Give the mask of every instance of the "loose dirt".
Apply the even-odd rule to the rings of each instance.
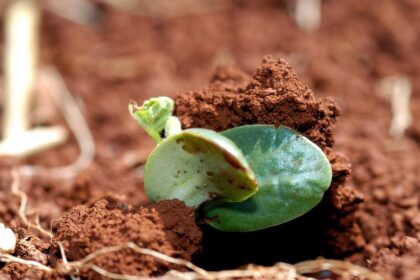
[[[312,212],[292,222],[267,231],[243,234],[222,233],[208,228],[204,229],[208,237],[203,239],[206,245],[200,258],[200,263],[213,269],[223,267],[228,259],[233,259],[232,265],[254,261],[273,262],[280,255],[291,262],[299,260],[301,254],[308,254],[305,245],[312,247],[307,257],[314,257],[318,254],[325,254],[328,243],[334,248],[354,248],[361,238],[360,229],[355,222],[354,213],[362,199],[360,194],[353,188],[344,184],[350,172],[349,160],[332,151],[334,125],[340,111],[331,99],[318,99],[308,87],[304,85],[298,76],[284,60],[277,60],[267,56],[254,74],[250,76],[230,67],[217,69],[210,85],[203,90],[181,93],[176,99],[176,113],[185,128],[194,127],[203,127],[218,131],[245,124],[264,124],[285,125],[295,129],[305,135],[324,149],[330,159],[333,170],[333,183],[323,202]],[[307,244],[303,235],[310,230],[314,235]],[[288,247],[288,244],[301,244],[303,248]],[[243,244],[247,244],[250,239],[255,245],[248,245],[242,250]],[[349,231],[344,235],[340,230],[345,226]],[[274,235],[278,236],[272,244]],[[334,238],[340,235],[340,239]]]
[[[69,260],[78,260],[104,247],[111,246],[133,242],[139,246],[157,251],[169,256],[190,260],[193,254],[197,253],[200,248],[201,232],[195,223],[195,215],[193,209],[187,208],[181,201],[166,201],[143,208],[131,209],[129,205],[105,200],[100,200],[90,207],[80,206],[73,208],[57,221],[55,241],[60,241],[63,245]],[[170,265],[165,262],[156,260],[156,258],[139,254],[135,254],[130,250],[124,250],[119,252],[104,255],[95,259],[95,264],[111,272],[128,275],[135,275],[150,276],[162,274],[170,269],[181,269]],[[95,279],[95,273],[90,272],[84,275],[90,279]]]
[[[78,206],[65,213],[61,218],[54,222],[55,235],[51,243],[32,236],[26,231],[18,231],[22,237],[15,254],[25,260],[35,260],[45,265],[57,266],[62,260],[60,245],[64,250],[66,259],[71,262],[81,259],[103,248],[125,244],[132,242],[141,247],[157,251],[169,256],[186,260],[191,260],[193,254],[197,253],[201,248],[202,233],[195,223],[195,214],[193,209],[186,207],[184,203],[179,201],[166,201],[133,210],[130,205],[108,198],[96,202],[92,205]],[[130,249],[124,249],[119,251],[100,255],[94,258],[92,263],[111,273],[127,275],[154,276],[163,274],[171,269],[183,271],[183,267],[169,264],[154,257],[134,252]],[[22,265],[12,264],[7,265],[0,270],[0,276],[6,279],[63,279],[63,275],[40,272]],[[107,279],[88,269],[81,269],[79,275],[86,279]]]
[[[95,26],[80,26],[49,12],[44,12],[42,35],[42,63],[55,65],[63,75],[72,93],[78,97],[93,133],[97,147],[96,158],[91,167],[72,181],[56,181],[45,177],[22,180],[22,188],[29,196],[29,214],[32,219],[38,210],[41,223],[48,229],[51,219],[57,220],[72,207],[84,204],[87,210],[102,198],[138,209],[148,203],[142,191],[142,162],[153,144],[128,116],[126,106],[130,99],[141,101],[153,95],[172,95],[207,84],[215,65],[228,63],[236,67],[218,69],[209,88],[195,94],[212,93],[214,88],[230,96],[239,91],[255,91],[261,98],[247,107],[266,112],[263,90],[274,87],[273,81],[265,84],[250,76],[266,54],[285,58],[314,93],[320,105],[312,107],[313,112],[324,111],[324,118],[315,118],[327,124],[312,131],[306,126],[313,122],[316,115],[305,115],[299,128],[327,151],[336,171],[334,175],[336,184],[320,206],[300,219],[263,233],[231,235],[204,229],[203,252],[193,260],[207,268],[230,268],[252,262],[271,264],[278,261],[300,261],[320,255],[349,260],[374,269],[390,279],[419,279],[419,215],[420,203],[418,197],[420,186],[416,179],[420,166],[420,109],[418,90],[420,86],[420,60],[418,54],[420,2],[412,0],[391,1],[327,0],[323,2],[323,17],[320,29],[311,33],[300,31],[290,18],[286,4],[275,1],[241,1],[227,8],[197,13],[181,13],[169,17],[137,15],[102,3],[98,5],[102,16]],[[77,158],[78,148],[73,138],[63,145],[22,162],[10,159],[0,159],[0,220],[13,226],[21,238],[29,234],[16,218],[19,200],[10,193],[10,167],[25,163],[47,166],[62,166]],[[412,108],[415,120],[407,134],[397,142],[388,133],[391,114],[388,102],[377,90],[377,84],[384,76],[405,74],[413,84]],[[41,279],[38,273],[16,265],[8,265],[0,269],[4,279],[17,279],[23,272],[28,279]],[[337,113],[322,99],[332,96],[341,111],[334,133],[334,154],[330,153],[332,142],[328,130]],[[33,241],[37,249],[31,254],[19,251],[19,255],[43,261],[50,253],[48,243]],[[252,121],[269,122],[268,118],[257,119],[254,113],[243,111],[241,105],[234,110],[235,123]],[[211,241],[213,237],[227,240],[220,246]],[[62,124],[63,120],[47,120],[43,124]],[[211,125],[228,125],[220,118]],[[205,113],[217,118],[211,106]],[[347,177],[350,161],[353,176]],[[299,86],[290,90],[304,90],[305,86]],[[282,115],[274,111],[272,120]],[[281,121],[291,121],[285,114]],[[220,255],[223,245],[229,248]],[[186,117],[183,124],[194,121]],[[347,178],[345,184],[337,178]],[[224,102],[210,96],[219,104]],[[341,201],[354,201],[350,205]],[[275,84],[279,88],[289,86]],[[251,83],[255,87],[246,89]]]

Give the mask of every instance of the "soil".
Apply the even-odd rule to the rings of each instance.
[[[79,260],[102,248],[118,245],[122,245],[132,242],[141,247],[158,251],[166,255],[191,261],[191,256],[199,251],[202,234],[195,222],[195,214],[193,209],[186,207],[182,201],[166,201],[132,210],[130,205],[109,198],[100,200],[91,205],[82,205],[73,208],[54,222],[55,235],[52,244],[48,242],[41,242],[37,239],[25,237],[32,248],[19,244],[15,254],[27,260],[33,259],[45,264],[55,265],[63,260],[58,243],[64,248],[68,261]],[[124,249],[120,251],[104,254],[95,258],[94,264],[110,272],[129,275],[153,276],[162,274],[171,269],[183,271],[185,269],[143,254],[137,254],[130,249]],[[33,276],[34,271],[23,269],[13,264],[8,264],[1,270],[0,276],[13,279],[28,279],[63,279],[59,274],[37,273]],[[86,279],[104,279],[97,274],[90,270],[82,269],[78,275]],[[27,236],[28,232],[24,232],[22,236]]]
[[[295,129],[308,137],[322,148],[332,147],[333,141],[333,126],[339,111],[337,107],[331,99],[321,100],[315,99],[312,91],[305,85],[301,81],[285,60],[275,61],[271,56],[263,59],[262,64],[251,78],[237,69],[219,67],[212,78],[212,84],[206,90],[183,93],[176,97],[175,113],[180,119],[184,128],[201,127],[219,131],[246,124],[265,124],[284,125]]]
[[[82,26],[46,11],[43,16],[41,62],[57,67],[73,94],[79,98],[96,143],[96,157],[92,165],[74,180],[54,180],[45,177],[23,178],[21,188],[29,195],[30,219],[38,212],[41,223],[48,228],[52,219],[55,233],[80,212],[114,216],[123,224],[127,219],[137,221],[140,227],[149,221],[135,220],[142,213],[157,217],[156,210],[147,206],[147,200],[142,191],[142,163],[153,144],[126,113],[129,99],[140,101],[155,95],[175,95],[207,84],[216,65],[231,64],[235,66],[216,69],[209,87],[193,93],[214,105],[224,103],[211,94],[216,91],[230,98],[238,105],[227,119],[218,118],[211,106],[201,113],[196,110],[196,103],[188,109],[204,115],[183,116],[183,125],[192,126],[195,119],[219,129],[241,123],[278,121],[288,123],[312,139],[328,153],[334,168],[334,185],[321,205],[300,219],[267,231],[241,235],[220,233],[203,226],[202,253],[192,258],[195,263],[211,269],[232,268],[250,262],[269,265],[279,261],[294,262],[316,257],[320,255],[343,259],[369,267],[389,279],[420,279],[420,220],[419,184],[416,176],[420,170],[420,117],[418,44],[420,3],[414,0],[391,1],[323,0],[322,23],[318,30],[310,33],[299,30],[290,18],[287,5],[279,1],[229,1],[229,5],[209,10],[191,11],[180,8],[173,10],[170,16],[157,13],[147,15],[118,9],[98,0],[96,4],[101,15],[93,26]],[[63,145],[22,161],[4,158],[0,159],[0,220],[13,227],[22,240],[29,240],[31,251],[23,246],[15,254],[49,264],[57,257],[48,242],[36,238],[23,227],[16,216],[19,200],[10,193],[10,168],[24,163],[45,166],[63,166],[77,158],[78,150],[75,140],[71,138]],[[377,82],[389,75],[406,75],[413,85],[412,107],[414,122],[402,140],[389,137],[391,112],[388,100],[377,91]],[[292,74],[288,83],[278,83],[281,77],[265,72],[273,64],[267,60],[251,78],[266,53],[285,58],[301,78],[301,83]],[[8,264],[0,269],[1,279],[43,279],[40,273],[17,264]],[[263,106],[267,102],[283,102],[292,106],[304,104],[311,114],[300,112],[299,119]],[[178,241],[171,242],[165,223],[157,225],[168,253],[177,251],[187,258],[193,253],[187,247],[177,248]],[[83,254],[112,240],[125,243],[128,239],[113,239],[99,239],[84,248]],[[332,139],[332,125],[338,114],[329,96],[333,98],[341,113]],[[62,124],[64,120],[59,119],[33,120],[37,124]],[[310,102],[284,98],[298,93],[309,96]],[[81,225],[64,238],[69,239],[81,229],[90,232],[86,225]],[[270,89],[283,89],[284,93],[274,98]],[[159,273],[164,265],[156,263],[155,270],[149,273]],[[105,233],[106,221],[97,224]],[[270,117],[254,114],[258,112],[270,112]],[[194,240],[198,243],[198,235],[185,235]],[[212,123],[205,121],[208,116],[216,117]],[[347,177],[350,162],[353,176]],[[288,72],[288,67],[281,67],[280,73]],[[246,93],[259,96],[256,101]],[[219,246],[214,240],[225,240]],[[254,101],[242,106],[244,100]],[[142,239],[141,234],[132,237]]]
[[[106,200],[100,200],[91,206],[77,206],[62,216],[57,222],[55,240],[61,242],[69,260],[78,260],[104,247],[133,242],[139,246],[155,250],[170,256],[184,259],[190,261],[193,254],[198,252],[202,235],[195,223],[195,214],[193,209],[186,207],[181,201],[165,201],[135,210],[129,209],[128,204],[122,204],[117,201],[113,203]],[[111,272],[129,275],[135,275],[141,272],[142,276],[150,276],[162,274],[170,269],[183,270],[178,267],[171,266],[150,256],[135,254],[130,250],[126,250],[104,255],[95,259],[95,264]],[[95,273],[85,273],[84,277],[95,280]]]
[[[330,98],[316,99],[313,93],[300,79],[288,64],[282,59],[276,60],[271,57],[265,57],[261,65],[251,77],[231,67],[219,67],[212,79],[212,83],[203,90],[180,93],[176,98],[176,114],[180,119],[184,128],[201,127],[220,131],[236,126],[250,124],[265,124],[284,125],[295,129],[320,146],[330,159],[333,172],[333,182],[322,203],[312,212],[292,222],[279,226],[272,230],[248,234],[223,233],[209,228],[204,228],[209,237],[203,239],[206,245],[200,260],[200,265],[213,269],[221,269],[229,259],[235,259],[229,262],[236,265],[249,262],[275,262],[280,255],[289,262],[297,262],[302,255],[308,254],[307,258],[328,254],[325,248],[337,248],[348,251],[360,246],[363,239],[354,215],[363,197],[354,188],[345,184],[346,179],[350,173],[350,164],[346,158],[332,150],[334,126],[340,110]],[[255,245],[247,246],[247,255],[241,248],[247,240],[253,240]],[[309,231],[313,233],[314,239],[308,238],[307,244],[303,234]],[[302,249],[294,247],[288,248],[288,244],[301,243]],[[305,245],[310,246],[315,242],[317,246],[308,252]],[[276,244],[272,244],[272,239],[266,237],[277,236]],[[343,233],[340,228],[347,228],[347,232]]]

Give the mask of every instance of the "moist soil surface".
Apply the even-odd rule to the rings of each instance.
[[[51,179],[45,176],[21,178],[20,187],[29,197],[28,215],[32,220],[38,215],[42,226],[54,228],[54,241],[61,241],[69,260],[76,260],[102,247],[132,241],[175,257],[182,257],[208,269],[234,268],[249,263],[271,265],[279,261],[292,263],[322,256],[347,260],[368,267],[389,279],[420,279],[420,184],[416,176],[420,171],[420,102],[417,92],[420,86],[420,59],[417,55],[420,29],[420,3],[414,0],[374,1],[343,0],[339,1],[323,1],[323,20],[319,29],[311,33],[300,30],[291,19],[287,5],[277,1],[227,1],[202,9],[177,5],[140,12],[122,10],[95,0],[99,15],[90,26],[83,26],[62,18],[47,10],[42,17],[41,64],[55,66],[63,76],[70,90],[78,99],[95,139],[97,156],[91,166],[72,180]],[[202,225],[195,226],[193,212],[175,200],[149,206],[143,191],[142,165],[153,144],[126,112],[129,99],[140,101],[155,95],[177,96],[177,112],[185,127],[198,126],[219,130],[245,123],[275,123],[293,127],[317,143],[328,155],[334,170],[334,183],[321,204],[308,214],[289,223],[265,231],[244,234],[222,233]],[[65,144],[24,160],[0,158],[0,220],[13,228],[21,240],[15,255],[52,265],[62,260],[59,249],[44,238],[36,238],[17,218],[19,199],[11,193],[11,168],[24,164],[52,167],[67,165],[77,159],[79,149],[73,136]],[[378,82],[389,75],[406,75],[414,87],[411,102],[414,122],[402,138],[396,139],[389,136],[391,113],[389,102],[378,90]],[[173,268],[166,263],[125,250],[108,257],[99,257],[95,263],[117,273],[156,275]],[[59,275],[47,275],[21,265],[10,264],[0,266],[0,279],[64,279]],[[34,118],[34,125],[64,124],[59,116],[55,118]],[[98,275],[90,271],[82,271],[84,278],[101,279]],[[283,57],[295,71],[280,61],[276,57]],[[28,239],[32,247],[23,246]],[[216,67],[224,63],[232,66]]]

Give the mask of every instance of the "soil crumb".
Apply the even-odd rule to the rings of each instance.
[[[218,67],[209,87],[199,91],[193,91],[180,94],[176,99],[176,114],[180,119],[184,128],[197,127],[207,128],[219,131],[245,124],[270,124],[287,126],[295,129],[302,133],[323,148],[331,147],[333,143],[333,127],[339,111],[332,99],[316,99],[313,93],[299,78],[287,63],[283,59],[275,60],[270,57],[265,57],[256,72],[251,78],[244,73],[232,67]]]
[[[169,256],[191,260],[193,254],[200,250],[201,233],[195,222],[195,217],[193,209],[186,207],[181,201],[164,201],[150,206],[133,209],[126,205],[100,200],[90,207],[84,206],[77,206],[65,214],[58,222],[56,226],[57,233],[54,240],[63,243],[68,260],[72,261],[78,260],[95,251],[104,247],[124,244],[128,242],[133,242],[141,247],[155,250]],[[161,274],[176,267],[153,257],[139,254],[128,249],[101,256],[95,259],[94,263],[110,272],[129,275],[153,276]],[[101,279],[98,275],[92,272],[83,272],[88,279]]]
[[[387,279],[393,279],[420,280],[420,246],[417,241],[414,246],[412,242],[414,248],[407,249],[404,251],[399,251],[391,250],[386,248],[381,250],[370,260],[369,267],[374,270],[378,272]],[[412,241],[416,240],[412,238]]]
[[[360,227],[356,224],[354,214],[363,198],[352,186],[346,183],[346,179],[350,174],[350,165],[348,159],[332,150],[334,142],[333,133],[336,120],[339,115],[339,109],[331,98],[317,99],[313,93],[300,79],[285,60],[266,56],[252,77],[232,67],[218,67],[211,80],[210,85],[202,90],[183,92],[176,97],[176,114],[180,119],[184,128],[201,127],[219,131],[246,124],[272,124],[278,126],[283,125],[297,130],[321,147],[327,155],[331,163],[333,171],[333,182],[322,203],[309,213],[302,217],[273,229],[255,233],[241,235],[217,233],[209,229],[207,231],[211,238],[206,237],[204,248],[203,265],[209,262],[209,255],[214,254],[214,258],[218,254],[215,244],[208,240],[216,237],[222,239],[223,246],[236,246],[232,258],[238,258],[238,266],[243,261],[256,261],[262,264],[271,264],[279,260],[279,250],[285,257],[281,261],[292,262],[318,256],[319,254],[336,256],[344,252],[354,251],[363,246]],[[240,242],[247,242],[246,238],[260,239],[252,252],[242,252]],[[267,240],[281,240],[280,236],[293,246],[281,242],[277,245],[269,245]],[[243,260],[244,253],[251,256],[265,255],[260,258]],[[309,231],[314,232],[307,245],[304,233]],[[223,261],[218,259],[220,266],[209,266],[218,269],[223,268]],[[310,251],[306,245],[311,246]]]
[[[419,279],[420,255],[420,216],[418,191],[419,187],[417,175],[419,171],[418,159],[415,155],[407,157],[407,152],[418,151],[417,144],[406,139],[398,142],[386,138],[374,133],[377,143],[373,143],[370,137],[368,141],[363,137],[355,138],[356,143],[360,143],[358,147],[350,141],[346,144],[351,152],[354,169],[353,183],[364,193],[366,201],[356,214],[357,222],[362,230],[365,245],[357,252],[347,257],[349,261],[368,266],[391,279]],[[400,150],[392,150],[394,146],[399,146]]]

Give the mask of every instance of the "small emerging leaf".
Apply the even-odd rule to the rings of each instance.
[[[167,97],[155,97],[157,98],[152,98],[144,102],[142,106],[138,106],[134,101],[130,102],[129,107],[129,111],[132,116],[158,144],[162,139],[161,134],[164,128],[167,121],[172,115],[174,108],[174,101]]]
[[[256,192],[257,184],[254,175],[242,153],[231,140],[213,131],[204,129],[188,129],[165,139],[153,150],[147,161],[145,168],[145,193],[152,202],[168,199],[178,199],[184,201],[188,206],[195,207],[206,201],[222,197],[228,201],[243,201]]]
[[[245,201],[238,203],[227,202],[222,200],[205,203],[204,208],[204,214],[210,225],[220,230],[241,232],[254,231],[285,223],[306,213],[320,202],[324,193],[331,184],[332,174],[330,163],[319,147],[293,130],[285,127],[276,128],[269,125],[249,125],[235,128],[222,132],[222,134],[229,138],[241,149],[257,178],[259,189],[257,193]]]

